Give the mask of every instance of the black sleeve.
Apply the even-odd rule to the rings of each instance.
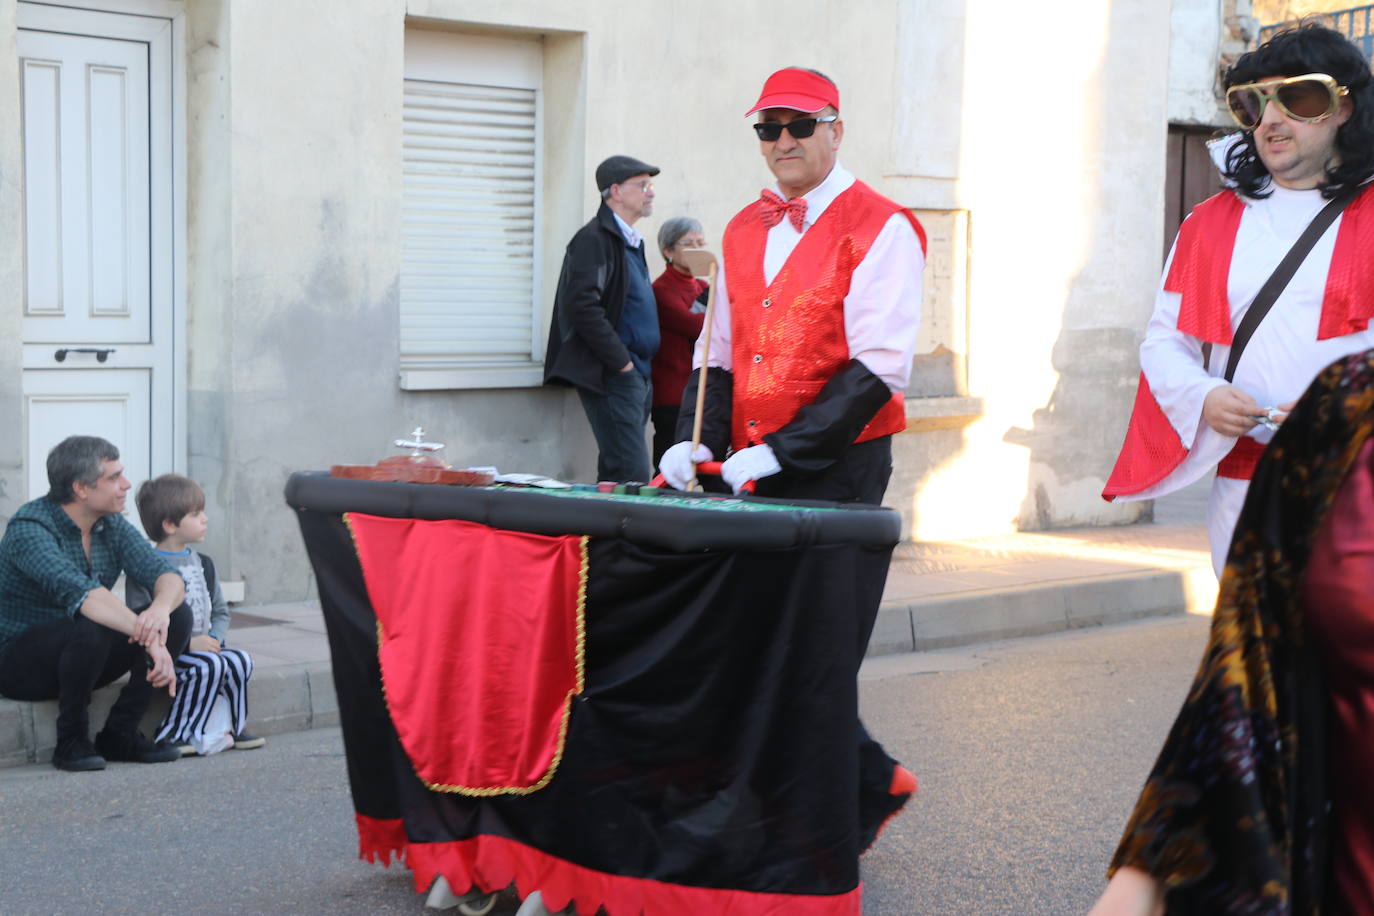
[[[603,365],[610,371],[617,371],[631,361],[629,351],[608,319],[603,303],[616,268],[614,261],[615,252],[606,245],[599,232],[579,232],[569,243],[565,256],[558,303],[561,325],[572,330]]]
[[[706,394],[703,409],[701,442],[710,448],[715,460],[724,460],[730,443],[732,415],[732,373],[717,367],[708,368]],[[691,374],[683,394],[676,432],[677,441],[689,441],[692,437],[700,372],[698,369]]]
[[[852,360],[825,384],[814,402],[802,407],[790,422],[775,432],[764,436],[764,441],[771,446],[779,463],[785,469],[813,473],[825,470],[837,460],[865,427],[892,397],[891,389],[859,360]]]

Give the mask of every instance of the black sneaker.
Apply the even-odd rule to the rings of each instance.
[[[106,759],[98,753],[90,740],[83,735],[59,739],[53,753],[52,762],[56,768],[67,771],[94,771],[106,769]]]
[[[139,732],[124,736],[117,736],[103,730],[96,736],[95,747],[107,760],[147,763],[156,763],[180,760],[182,755],[178,746],[170,742],[152,742]]]
[[[266,744],[266,740],[264,737],[254,736],[246,731],[243,731],[233,736],[233,748],[243,750],[260,748]]]

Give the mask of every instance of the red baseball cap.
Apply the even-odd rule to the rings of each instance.
[[[829,105],[839,111],[839,89],[828,79],[809,70],[798,68],[785,68],[774,73],[767,79],[758,99],[746,116],[767,108],[786,108],[808,113],[818,112]]]

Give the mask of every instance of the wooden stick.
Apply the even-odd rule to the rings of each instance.
[[[688,458],[693,461],[694,473],[688,484],[688,490],[699,489],[699,484],[695,475],[695,452],[700,443],[708,372],[712,326],[716,293],[717,262],[713,259],[710,265],[708,277],[708,297],[704,320],[704,329],[702,339],[702,359],[699,375],[690,453]]]

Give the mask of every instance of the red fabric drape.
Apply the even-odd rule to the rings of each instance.
[[[1236,236],[1245,206],[1234,192],[1224,190],[1198,205],[1180,227],[1171,264],[1164,285],[1165,290],[1182,294],[1177,328],[1185,333],[1211,343],[1229,345],[1233,338],[1228,292],[1229,270]]]
[[[372,863],[378,863],[389,867],[393,854],[399,864],[403,859],[407,840],[402,819],[378,819],[354,813],[359,836],[359,858]]]
[[[1227,289],[1232,252],[1245,205],[1233,191],[1222,191],[1197,206],[1180,227],[1173,260],[1163,288],[1181,294],[1178,329],[1207,342],[1229,345],[1233,338]],[[1374,186],[1370,186],[1342,211],[1323,297],[1317,340],[1330,339],[1365,330],[1374,314],[1374,276],[1366,267],[1374,257]]]
[[[862,887],[840,895],[771,894],[728,889],[700,888],[611,874],[583,868],[500,836],[479,836],[467,840],[439,843],[418,843],[407,846],[407,860],[414,873],[416,890],[423,893],[440,873],[444,875],[450,886],[460,892],[474,886],[488,892],[505,888],[514,882],[522,897],[540,889],[546,907],[556,913],[572,903],[580,916],[592,916],[603,906],[608,916],[640,916],[644,914],[711,914],[715,916],[861,916]]]
[[[397,519],[350,513],[348,517],[371,602],[379,622],[379,657],[386,700],[399,739],[421,779],[433,790],[473,795],[522,794],[539,789],[551,779],[562,754],[572,698],[583,689],[583,615],[586,539],[572,536],[552,537],[495,529],[469,521]]]
[[[1241,436],[1228,454],[1222,458],[1217,467],[1217,476],[1233,479],[1248,480],[1253,478],[1254,472],[1266,446],[1249,436]]]
[[[1188,451],[1153,396],[1143,371],[1139,377],[1136,398],[1123,446],[1102,494],[1105,500],[1111,501],[1117,496],[1134,494],[1160,481],[1182,462]]]
[[[1365,330],[1374,314],[1374,273],[1367,268],[1374,262],[1374,190],[1367,189],[1343,210],[1327,280],[1317,339],[1329,339]]]

